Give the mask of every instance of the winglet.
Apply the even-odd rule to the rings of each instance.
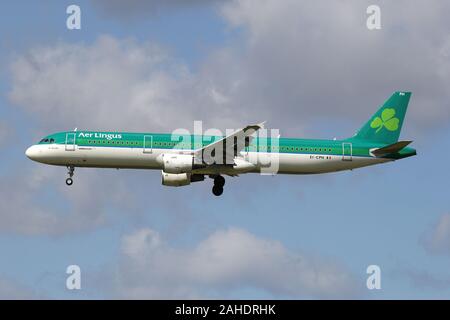
[[[259,131],[257,130],[263,129],[266,122],[267,121],[263,121],[263,122],[257,124],[251,125],[246,126],[245,128],[241,129],[245,133],[249,130],[254,130],[254,132]],[[237,132],[240,130],[236,131]]]

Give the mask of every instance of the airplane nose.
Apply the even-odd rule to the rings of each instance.
[[[34,145],[27,149],[25,153],[28,158],[32,160],[35,160],[37,157],[39,153],[38,148]]]
[[[25,152],[26,156],[31,159],[32,157],[32,152],[33,154],[32,147],[29,147]]]

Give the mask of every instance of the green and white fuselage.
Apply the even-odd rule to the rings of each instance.
[[[191,154],[203,144],[185,143],[180,144],[172,139],[172,134],[144,133],[115,133],[111,132],[73,131],[53,134],[46,137],[39,143],[33,146],[28,150],[28,154],[32,159],[46,164],[66,166],[72,165],[76,167],[124,168],[135,169],[162,169],[162,154]],[[387,146],[382,144],[372,144],[354,139],[338,140],[319,140],[280,138],[273,145],[269,142],[266,146],[258,148],[257,141],[240,152],[240,158],[253,164],[247,172],[260,172],[261,163],[266,156],[279,159],[279,168],[278,173],[297,174],[323,173],[357,168],[399,159],[416,154],[413,148],[404,148],[398,153],[380,158],[372,155],[370,150]],[[211,174],[217,173],[220,168],[210,167],[192,170],[196,172]],[[211,141],[222,139],[224,137],[204,136],[204,140]],[[227,170],[224,174],[228,172],[238,174],[243,171],[238,167],[235,172]],[[199,138],[193,137],[188,140],[199,140]],[[93,138],[84,138],[87,134]],[[261,160],[252,163],[252,159]],[[107,136],[113,137],[108,140]]]
[[[104,132],[82,130],[55,133],[45,137],[38,143],[27,149],[26,154],[32,160],[51,165],[65,166],[72,168],[79,167],[139,169],[153,169],[162,171],[163,184],[171,186],[180,186],[203,180],[205,175],[215,178],[222,175],[234,176],[245,173],[270,173],[269,167],[273,169],[272,173],[287,174],[314,174],[348,170],[396,160],[416,155],[416,150],[405,146],[410,142],[397,142],[409,99],[410,93],[396,92],[353,137],[342,140],[330,140],[279,138],[264,139],[256,137],[241,148],[235,148],[231,162],[216,163],[204,162],[202,158],[202,152],[208,151],[228,138],[223,136],[178,135],[157,133]],[[248,128],[258,131],[259,125],[245,127],[238,133],[245,136]]]

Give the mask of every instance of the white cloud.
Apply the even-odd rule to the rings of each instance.
[[[180,127],[191,129],[194,119],[227,119],[226,109],[220,108],[222,99],[212,86],[204,83],[189,71],[187,67],[172,60],[161,47],[151,44],[139,44],[132,40],[119,40],[110,36],[102,36],[93,45],[73,44],[59,44],[52,47],[35,48],[26,55],[18,57],[12,65],[13,87],[9,95],[12,102],[34,115],[48,128],[66,129],[76,127],[83,129],[123,130],[127,129],[137,131],[173,130]],[[214,102],[220,97],[219,103]]]
[[[76,177],[78,183],[69,188],[64,183],[65,176],[63,168],[39,168],[32,171],[23,166],[20,174],[1,176],[0,183],[0,231],[6,234],[47,235],[57,236],[92,230],[106,224],[108,220],[108,213],[112,207],[120,208],[127,208],[126,204],[131,197],[123,183],[117,180],[113,183],[103,175],[99,173],[81,174]]]
[[[450,254],[450,213],[447,213],[440,216],[437,222],[423,237],[421,241],[425,248],[429,253],[436,254]]]
[[[239,36],[212,51],[194,73],[185,63],[177,61],[164,49],[153,43],[142,43],[129,39],[118,39],[111,36],[101,36],[92,44],[59,44],[34,49],[16,59],[12,67],[13,83],[9,97],[15,104],[38,117],[47,128],[67,129],[73,127],[118,130],[148,131],[169,130],[184,128],[192,129],[192,120],[205,120],[208,127],[233,128],[257,121],[268,120],[268,127],[282,128],[282,135],[312,131],[318,126],[326,126],[342,119],[352,122],[356,130],[394,90],[412,90],[413,94],[408,115],[408,129],[428,129],[440,125],[447,125],[450,114],[448,87],[450,83],[449,40],[445,26],[449,3],[436,1],[423,6],[406,5],[403,1],[385,3],[382,7],[382,30],[370,32],[365,26],[367,1],[348,1],[336,3],[299,1],[253,0],[236,0],[222,3],[220,12],[230,27],[243,30]],[[337,132],[338,136],[352,136],[353,132]]]
[[[447,89],[450,84],[449,68],[448,51],[449,43],[446,12],[450,9],[450,3],[443,1],[432,1],[425,5],[413,4],[408,1],[394,1],[381,3],[382,21],[382,31],[369,31],[366,27],[366,9],[370,1],[343,1],[337,2],[257,0],[236,0],[223,6],[222,13],[231,26],[243,28],[242,48],[231,54],[223,66],[236,65],[243,80],[234,100],[239,101],[248,107],[255,106],[273,111],[271,120],[290,126],[325,116],[364,120],[395,90],[410,90],[414,92],[408,118],[415,127],[428,128],[437,124],[446,125],[450,117],[449,94]],[[236,73],[231,76],[236,80]]]
[[[232,228],[215,232],[192,248],[176,248],[169,245],[153,230],[145,228],[124,237],[122,243],[122,261],[116,276],[116,292],[122,298],[176,298],[215,297],[233,294],[234,290],[245,288],[261,290],[274,297],[294,297],[347,298],[359,294],[355,280],[349,272],[334,262],[317,259],[288,250],[279,242],[260,238],[244,230]]]

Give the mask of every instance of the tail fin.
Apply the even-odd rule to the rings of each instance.
[[[405,115],[410,98],[412,92],[395,92],[382,106],[360,130],[356,134],[353,138],[355,139],[381,143],[391,144],[397,142],[399,137]]]

